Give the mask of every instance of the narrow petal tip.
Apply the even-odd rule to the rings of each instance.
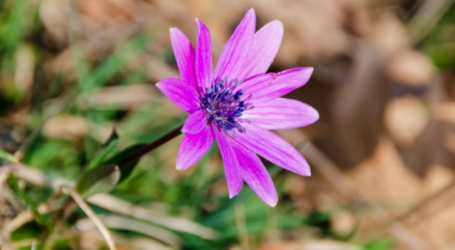
[[[292,171],[295,173],[299,175],[307,177],[311,176],[311,171],[309,166],[306,166],[302,169],[296,169],[296,171]]]
[[[314,72],[314,68],[312,67],[307,67],[308,71],[310,75]]]
[[[305,67],[300,69],[302,69],[302,74],[304,79],[305,77],[306,82],[307,80],[308,82],[311,77],[314,71],[314,68],[312,67]]]
[[[270,22],[269,25],[272,25],[277,27],[281,29],[279,30],[283,30],[283,26],[284,27],[282,22],[279,20],[274,20]]]
[[[269,200],[265,201],[267,205],[268,205],[273,208],[275,208],[278,202],[278,199],[272,199],[274,200]]]
[[[169,27],[169,31],[171,35],[172,36],[179,35],[179,33],[180,33],[184,34],[180,31],[181,30],[175,27],[171,27],[170,29]]]
[[[306,84],[310,79],[313,73],[314,69],[313,67],[305,67],[301,68],[297,68],[295,69],[300,71],[300,73],[297,73],[300,75],[302,86]]]
[[[312,109],[314,110],[313,118],[314,116],[314,122],[318,121],[320,118],[320,114],[319,113],[316,109]]]
[[[184,165],[177,163],[176,166],[176,170],[181,171],[185,170],[191,167],[191,165]]]
[[[205,25],[199,18],[195,18],[195,19],[197,26],[198,27],[205,26]]]
[[[318,111],[314,108],[308,105],[306,105],[307,107],[305,110],[304,116],[306,121],[305,123],[305,127],[306,126],[313,124],[319,120],[320,119],[320,115]]]
[[[311,175],[311,169],[309,165],[307,165],[302,169],[301,173],[297,173],[300,175],[306,177],[310,177]]]
[[[255,11],[254,8],[250,8],[247,12],[247,15],[255,15]]]
[[[176,170],[181,171],[185,170],[191,167],[194,163],[190,163],[190,164],[183,162],[181,159],[177,158],[176,166]]]
[[[311,176],[311,168],[309,164],[305,158],[301,155],[302,157],[298,160],[300,160],[300,164],[299,164],[301,167],[297,169],[296,173],[302,176]],[[300,151],[299,153],[301,154]]]
[[[242,187],[240,184],[240,188],[236,189],[237,190],[232,190],[230,187],[229,191],[229,198],[231,199],[238,195],[240,192]],[[243,184],[243,181],[242,182]]]

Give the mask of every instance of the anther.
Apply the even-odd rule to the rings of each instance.
[[[235,131],[242,133],[246,131],[245,130],[240,123],[248,123],[251,121],[241,118],[243,112],[254,107],[251,103],[245,103],[252,97],[251,95],[242,100],[242,95],[246,92],[243,90],[236,90],[237,86],[243,82],[242,80],[234,79],[228,82],[227,77],[222,79],[214,81],[211,87],[205,89],[205,91],[201,96],[201,102],[200,106],[206,113],[207,119],[226,133],[231,133],[235,137]]]

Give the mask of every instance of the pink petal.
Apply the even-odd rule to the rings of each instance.
[[[175,104],[187,112],[190,113],[198,108],[198,103],[199,95],[195,89],[183,80],[176,78],[167,78],[155,84],[166,97],[167,97]]]
[[[279,21],[275,20],[275,21],[270,22],[261,28],[254,36],[254,40],[251,47],[246,60],[247,63],[244,66],[238,79],[245,79],[256,75],[265,73],[270,66],[274,59],[280,47],[283,35],[283,24]]]
[[[318,112],[310,106],[304,103],[294,100],[282,98],[278,98],[276,99],[260,103],[258,103],[253,109],[243,112],[242,118],[248,119],[254,124],[260,126],[265,129],[271,130],[278,129],[283,129],[296,128],[306,126],[316,122],[319,118]]]
[[[197,25],[197,37],[196,60],[196,74],[199,85],[199,87],[203,89],[211,86],[212,70],[212,61],[211,42],[211,38],[210,33],[208,29],[204,23],[198,19],[196,19]]]
[[[311,173],[309,165],[302,155],[291,145],[283,139],[275,134],[257,125],[250,123],[241,123],[247,132],[242,133],[236,133],[236,138],[235,140],[248,149],[258,154],[274,164],[294,173],[305,176],[310,176]]]
[[[214,138],[210,128],[206,128],[202,130],[197,134],[184,134],[178,153],[176,165],[177,170],[184,170],[192,166],[198,161],[207,153],[211,146],[213,142]]]
[[[199,109],[190,114],[190,115],[186,120],[183,126],[182,131],[183,133],[192,134],[197,134],[203,129],[207,127],[207,122],[205,118],[205,113],[203,110]]]
[[[182,79],[184,80],[196,89],[197,89],[197,82],[195,72],[195,51],[189,40],[179,29],[175,28],[171,28],[170,31],[171,41],[174,53],[176,60]]]
[[[223,160],[225,173],[229,191],[229,196],[231,198],[238,194],[242,188],[243,180],[240,173],[239,164],[237,157],[233,148],[231,145],[233,141],[223,133],[219,131],[215,128],[213,128],[213,132],[217,141],[220,151]]]
[[[256,193],[259,197],[271,207],[275,207],[278,200],[278,196],[275,187],[271,178],[265,167],[261,161],[255,153],[245,148],[241,145],[233,144],[234,152],[235,153],[240,165],[240,172],[242,177],[247,183]]]
[[[245,89],[244,97],[245,96],[253,95],[251,101],[254,103],[262,102],[280,97],[290,92],[295,89],[300,87],[307,83],[313,71],[313,68],[295,68],[293,69],[284,71],[277,73],[270,73],[253,77],[247,80],[237,88]]]
[[[256,20],[254,9],[250,9],[245,16],[227,42],[224,48],[217,65],[214,75],[214,79],[221,79],[227,76],[230,81],[237,77],[239,73],[245,65],[244,64],[245,60],[245,56],[249,53],[250,47],[253,41],[255,32]]]

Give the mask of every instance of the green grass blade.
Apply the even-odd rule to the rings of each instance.
[[[19,187],[18,182],[15,176],[11,175],[8,178],[9,182],[13,188],[16,193],[21,197],[30,208],[33,212],[39,222],[44,225],[51,231],[53,232],[54,230],[50,223],[47,220],[38,210],[38,209],[34,201]]]
[[[13,163],[17,163],[19,162],[18,159],[9,153],[0,149],[0,159],[4,159],[5,160]]]

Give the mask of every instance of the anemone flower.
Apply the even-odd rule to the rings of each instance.
[[[182,79],[168,78],[157,83],[157,87],[175,104],[190,114],[182,128],[183,136],[176,163],[177,170],[183,170],[192,166],[208,152],[214,140],[216,140],[223,160],[230,198],[240,193],[244,180],[268,205],[273,207],[277,204],[278,196],[272,180],[258,155],[272,163],[292,172],[305,176],[310,176],[310,167],[302,155],[290,144],[269,130],[297,128],[311,124],[318,120],[319,114],[315,109],[301,102],[280,97],[304,85],[310,78],[314,68],[296,68],[276,73],[266,73],[279,49],[283,34],[283,24],[279,21],[272,21],[256,32],[256,18],[254,10],[250,9],[227,42],[214,72],[212,68],[211,35],[206,25],[197,19],[197,45],[195,50],[186,36],[177,28],[170,28],[171,42]]]

